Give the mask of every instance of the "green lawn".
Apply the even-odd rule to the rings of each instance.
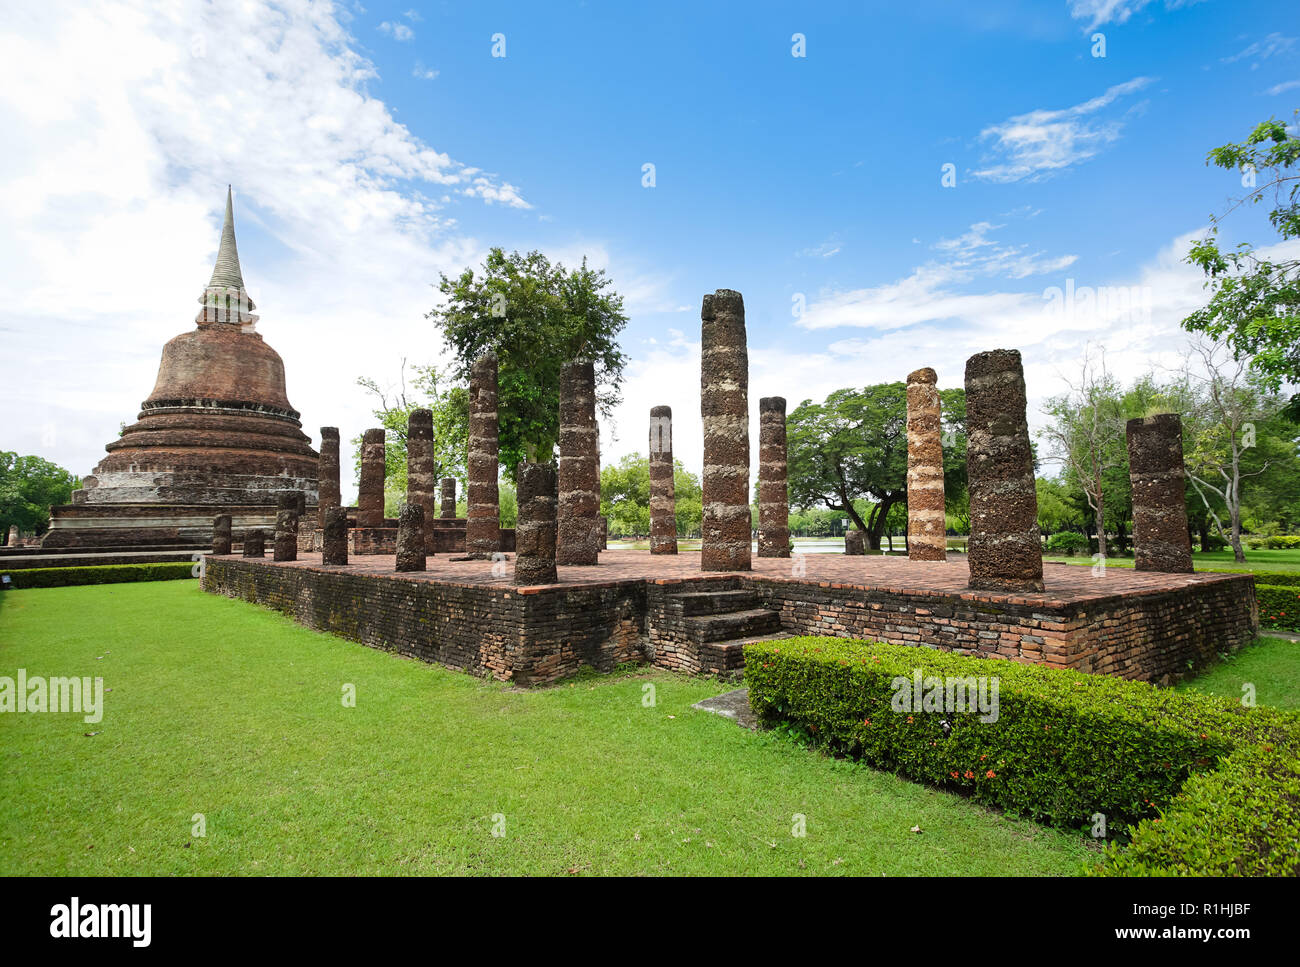
[[[1193,553],[1193,566],[1198,571],[1218,571],[1240,573],[1269,572],[1300,572],[1300,550],[1289,550],[1267,549],[1253,550],[1245,548],[1246,564],[1236,564],[1232,550]],[[1045,556],[1044,562],[1073,564],[1090,566],[1094,563],[1089,556]],[[1108,557],[1107,566],[1133,568],[1133,557]]]
[[[303,629],[277,613],[200,592],[191,581],[4,592],[0,599],[0,675],[102,675],[107,692],[103,722],[89,726],[76,714],[0,714],[0,874],[178,874],[513,873],[658,874],[1073,874],[1095,853],[1086,837],[1008,818],[952,795],[818,755],[772,734],[754,734],[689,705],[725,688],[714,682],[639,669],[526,693]],[[790,835],[795,813],[806,815],[806,838]],[[345,682],[356,685],[356,708],[340,702]],[[190,835],[196,812],[206,817],[206,838]],[[641,703],[646,682],[657,688],[657,706]],[[495,815],[504,816],[504,837],[491,835]]]
[[[1182,690],[1198,691],[1240,701],[1246,693],[1242,685],[1253,684],[1256,704],[1300,710],[1300,642],[1275,638],[1262,638],[1257,642],[1227,657],[1195,678],[1177,686]]]

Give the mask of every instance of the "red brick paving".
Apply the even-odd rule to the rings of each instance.
[[[547,586],[595,586],[642,580],[664,583],[686,580],[714,581],[743,575],[832,587],[877,589],[891,593],[928,593],[967,600],[1043,605],[1049,607],[1126,595],[1170,591],[1193,585],[1233,579],[1241,576],[1220,573],[1168,574],[1109,568],[1098,578],[1089,566],[1044,564],[1044,593],[1000,594],[967,590],[968,569],[964,558],[940,562],[914,562],[902,557],[813,554],[803,555],[804,575],[791,576],[797,559],[753,558],[753,571],[710,575],[700,571],[699,553],[686,551],[675,555],[652,555],[646,550],[609,550],[601,552],[599,566],[558,566],[559,584]],[[320,553],[302,552],[296,562],[273,562],[269,557],[259,563],[274,567],[298,567],[329,572],[345,572],[400,580],[446,582],[450,584],[499,587],[529,594],[539,588],[512,588],[513,554],[495,566],[505,574],[493,578],[491,560],[453,561],[450,555],[429,556],[426,572],[396,573],[394,555],[354,556],[346,567],[322,566]]]

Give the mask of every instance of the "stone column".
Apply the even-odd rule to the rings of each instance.
[[[650,412],[649,447],[650,506],[650,553],[655,554],[674,554],[678,553],[675,502],[674,463],[672,440],[672,412],[670,406],[655,406]]]
[[[703,297],[702,314],[701,402],[704,440],[702,545],[701,568],[705,571],[746,571],[751,569],[751,514],[749,502],[748,362],[743,300],[739,292],[722,289]]]
[[[500,549],[500,519],[498,478],[499,449],[497,400],[498,380],[498,362],[495,354],[485,354],[473,364],[470,379],[467,505],[467,519],[465,545],[467,557],[486,559]]]
[[[222,514],[214,517],[213,522],[213,555],[228,555],[232,553],[232,516],[228,514]]]
[[[844,536],[845,544],[845,555],[866,555],[866,549],[865,535],[863,531],[853,528],[846,531]]]
[[[250,529],[245,532],[243,540],[243,558],[265,558],[265,532],[260,529]]]
[[[917,561],[946,560],[946,528],[940,396],[937,387],[937,375],[932,368],[923,368],[909,374],[907,378],[907,434],[908,456],[907,487],[908,526],[907,539],[909,560]]]
[[[346,509],[342,507],[331,507],[327,509],[322,527],[323,536],[322,549],[322,563],[326,565],[348,565],[348,531]]]
[[[365,430],[363,440],[358,501],[357,528],[380,528],[384,526],[384,487],[386,475],[386,461],[385,432],[381,427]]]
[[[522,463],[518,468],[517,481],[517,499],[518,513],[513,584],[518,585],[552,584],[557,582],[556,558],[557,548],[557,469],[549,464]]]
[[[407,448],[407,503],[419,506],[422,510],[421,531],[424,536],[426,554],[433,554],[435,549],[432,522],[438,514],[438,498],[432,415],[429,409],[416,409],[411,412],[408,419]],[[425,521],[430,522],[430,526],[424,526]]]
[[[594,565],[598,563],[599,541],[597,527],[600,505],[600,490],[597,427],[595,415],[595,375],[593,362],[586,360],[569,360],[562,365],[560,376],[558,489],[556,562],[565,565]]]
[[[454,519],[456,515],[456,479],[452,477],[441,478],[441,502],[440,517],[446,519]]]
[[[12,547],[16,547],[20,540],[20,534],[16,525],[11,525],[8,534],[8,546]]]
[[[424,520],[425,516],[424,507],[412,501],[403,505],[399,513],[398,528],[396,543],[396,570],[400,572],[426,571],[426,550]]]
[[[790,541],[788,513],[786,418],[786,400],[781,397],[760,398],[759,480],[759,557],[789,558],[790,554]]]
[[[1136,570],[1181,573],[1193,573],[1188,521],[1186,512],[1184,463],[1180,415],[1171,413],[1129,420],[1126,425],[1133,512],[1133,530]]]
[[[273,561],[295,561],[297,557],[297,545],[299,525],[299,513],[297,509],[300,495],[284,494],[279,498],[273,549]]]
[[[1042,554],[1031,449],[1026,416],[1026,393],[1020,352],[1013,350],[993,350],[970,357],[965,368],[968,443],[967,465],[970,500],[971,537],[968,545],[969,587],[978,590],[1003,591],[1043,591]]]
[[[341,506],[339,429],[335,427],[321,427],[321,445],[318,466],[318,527],[324,527],[325,513],[329,508]]]

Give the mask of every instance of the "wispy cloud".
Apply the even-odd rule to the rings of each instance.
[[[1067,0],[1071,16],[1075,19],[1087,21],[1084,30],[1090,30],[1108,23],[1124,24],[1134,15],[1152,4],[1156,0]],[[1194,4],[1202,0],[1165,0],[1164,5],[1167,11]]]
[[[1098,116],[1118,100],[1143,88],[1154,80],[1149,77],[1138,77],[1113,86],[1099,96],[1068,108],[1052,110],[1042,109],[1015,116],[981,130],[980,141],[991,144],[993,153],[1001,160],[973,172],[973,177],[1000,183],[1041,180],[1071,166],[1092,158],[1107,145],[1117,140],[1124,123],[1121,118]]]
[[[1264,92],[1269,95],[1275,96],[1294,89],[1300,88],[1300,80],[1292,80],[1275,85]]]
[[[383,21],[377,29],[381,32],[388,35],[400,42],[411,41],[415,35],[413,30],[405,24]]]
[[[1294,49],[1297,39],[1293,37],[1286,37],[1274,31],[1261,40],[1252,43],[1236,53],[1227,57],[1221,58],[1221,63],[1228,64],[1244,60],[1251,60],[1251,70],[1258,69],[1260,63],[1268,58],[1281,54],[1287,53]]]
[[[802,249],[795,253],[797,258],[829,258],[834,256],[842,250],[841,242],[833,235],[831,238],[817,245]]]
[[[438,77],[440,72],[438,70],[426,68],[421,61],[417,60],[412,71],[412,76],[425,80],[432,80]]]

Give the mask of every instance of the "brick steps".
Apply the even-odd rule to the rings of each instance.
[[[753,608],[745,610],[697,616],[686,619],[686,624],[692,639],[701,644],[722,642],[740,638],[769,634],[780,630],[780,617],[776,612],[762,608]]]
[[[676,599],[682,601],[684,616],[691,617],[724,614],[757,608],[759,602],[756,592],[751,589],[736,589],[696,592],[686,592],[675,595]]]

